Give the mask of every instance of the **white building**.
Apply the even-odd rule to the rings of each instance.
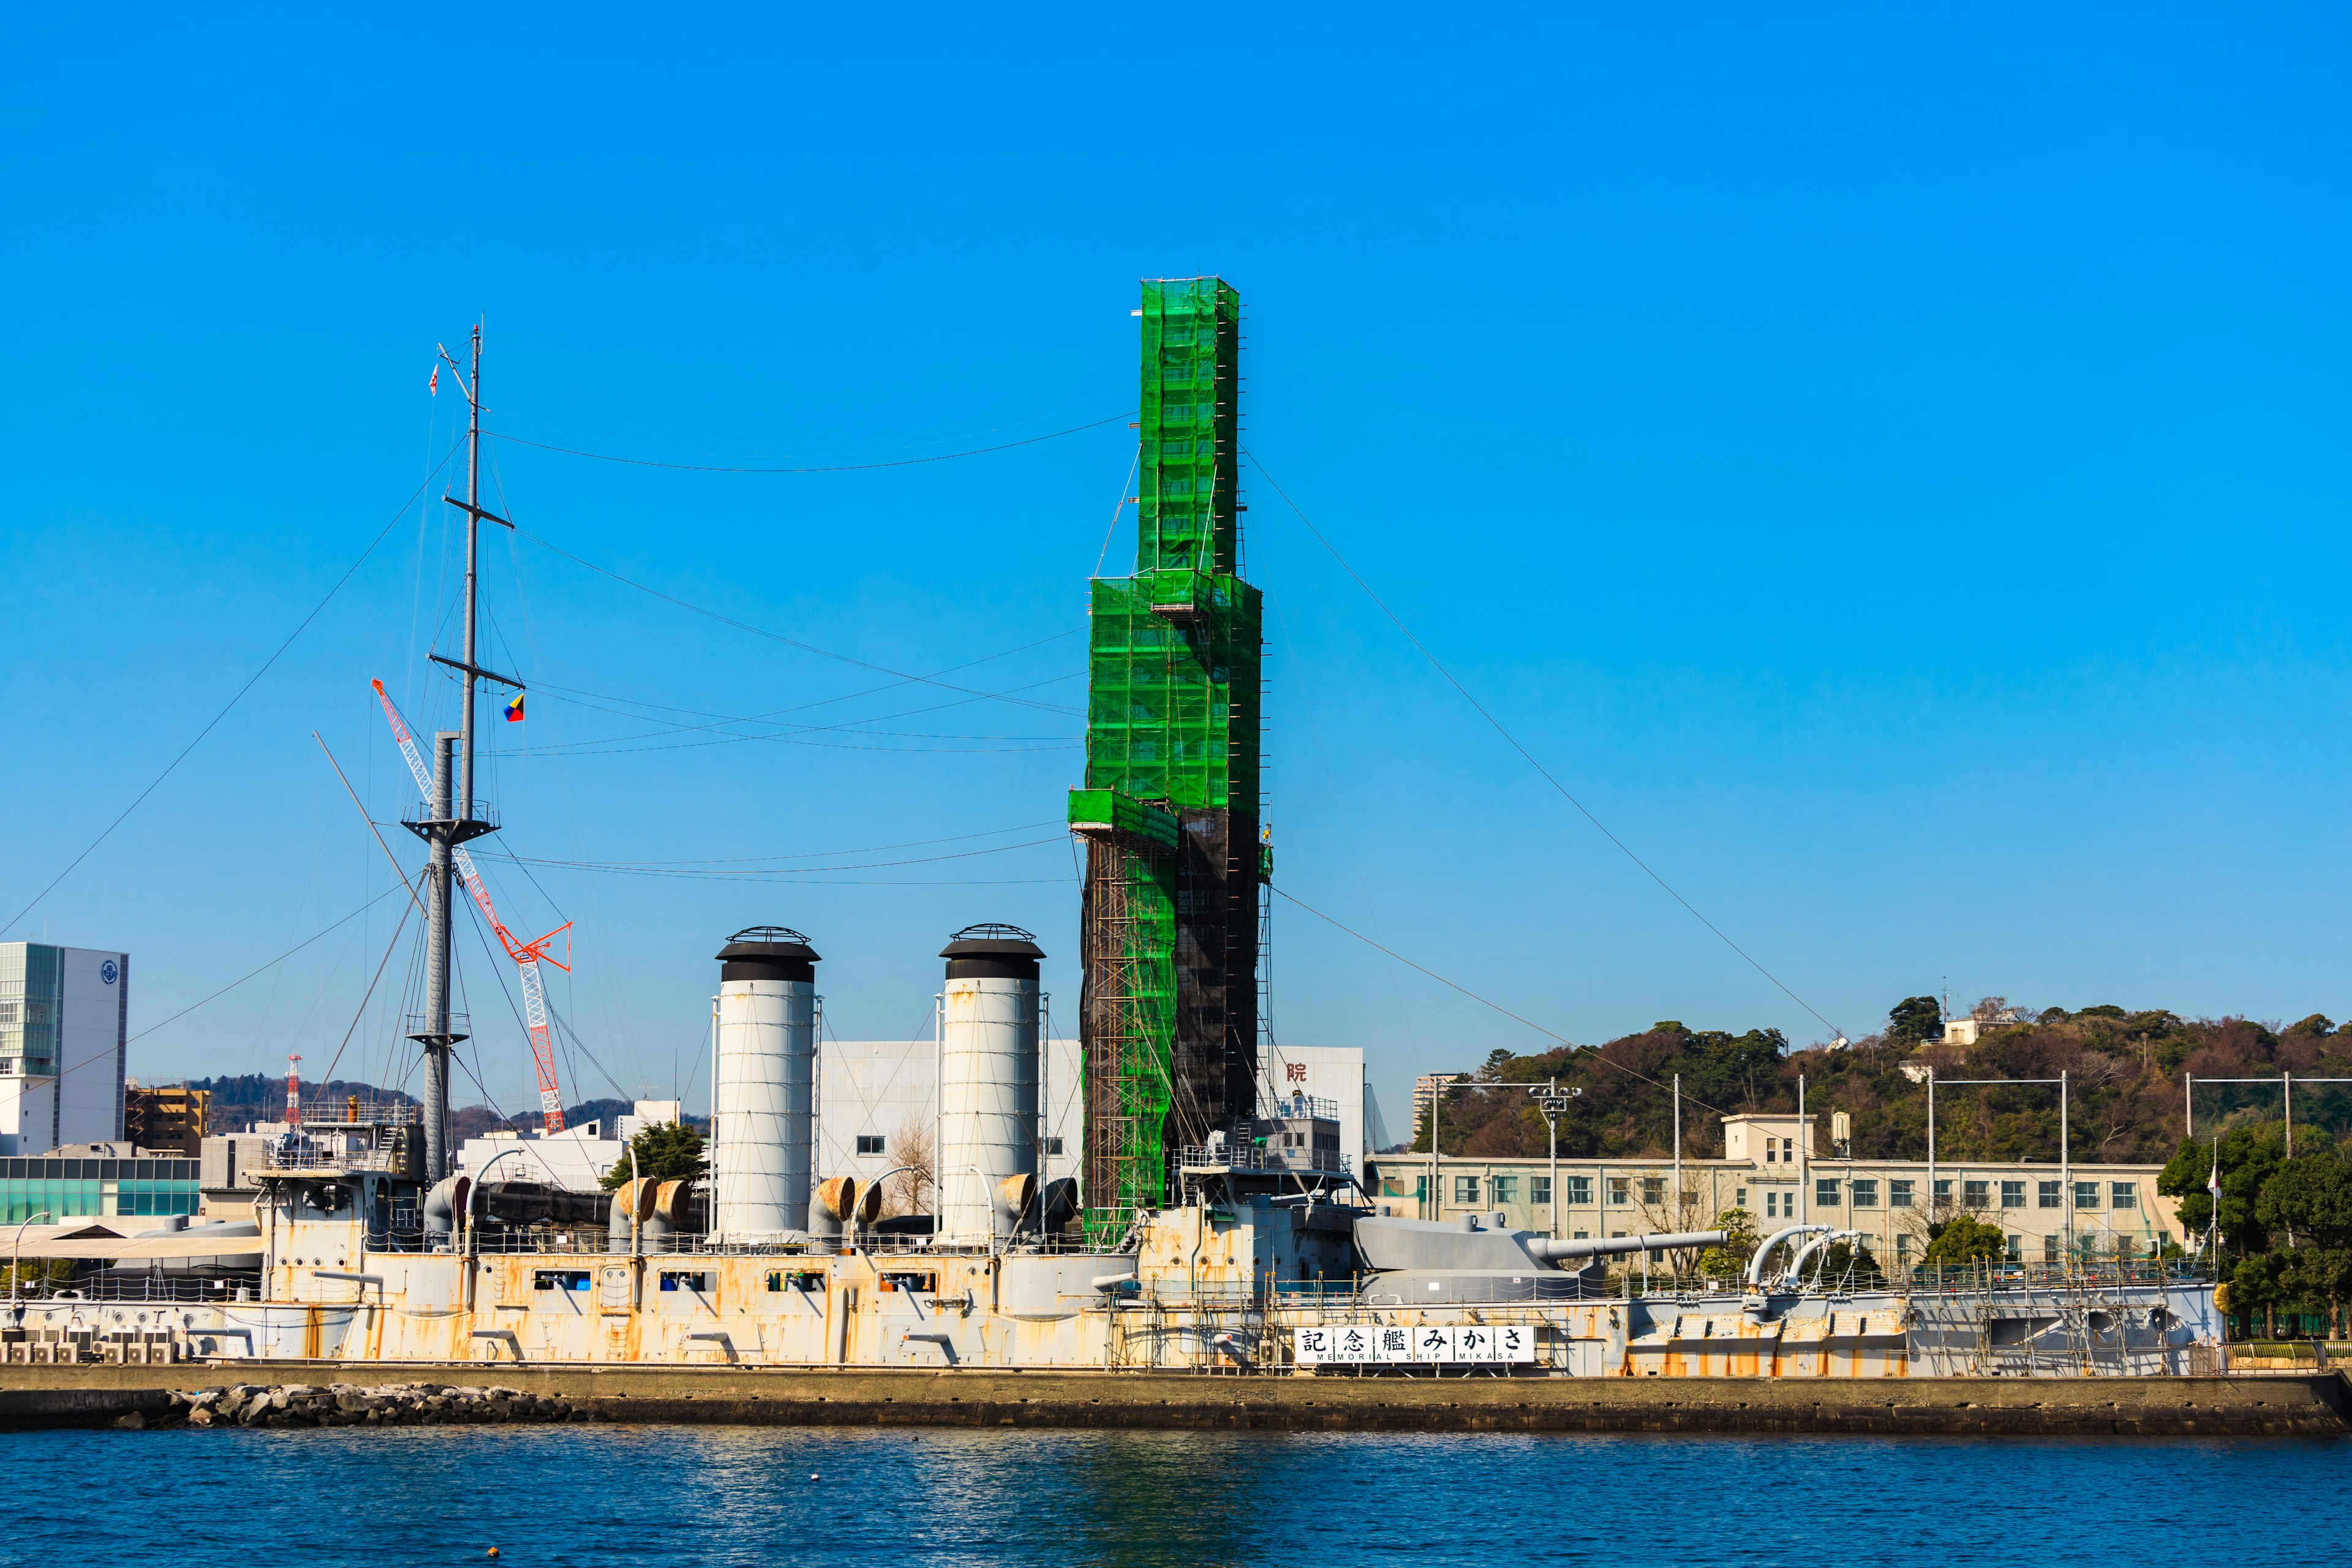
[[[1341,1151],[1347,1155],[1349,1171],[1360,1174],[1364,1156],[1376,1147],[1374,1140],[1385,1131],[1364,1074],[1363,1052],[1360,1047],[1273,1047],[1260,1065],[1259,1106],[1263,1111],[1297,1093],[1337,1102],[1339,1112]]]
[[[922,1163],[934,1164],[939,1117],[937,1042],[926,1037],[912,1041],[824,1041],[819,1049],[814,1178],[819,1181],[849,1174],[863,1184],[877,1180],[918,1153]],[[1045,1122],[1045,1177],[1049,1179],[1077,1174],[1083,1121],[1079,1045],[1074,1038],[1045,1042],[1044,1119]]]
[[[127,1034],[128,955],[122,952],[60,947],[33,942],[0,943],[0,1155],[35,1157],[68,1142],[113,1142],[122,1138]]]
[[[457,1170],[478,1182],[495,1159],[500,1162],[492,1175],[496,1180],[531,1181],[581,1192],[595,1193],[612,1166],[626,1162],[626,1143],[645,1126],[679,1121],[681,1106],[677,1100],[637,1100],[633,1112],[605,1121],[593,1119],[552,1134],[503,1131],[463,1141],[458,1152]]]
[[[815,1179],[849,1175],[868,1183],[909,1162],[908,1134],[935,1144],[938,1128],[938,1045],[926,1037],[911,1041],[824,1041],[819,1051]],[[1369,1100],[1360,1047],[1280,1047],[1262,1068],[1259,1090],[1262,1108],[1297,1093],[1336,1101],[1340,1109],[1341,1145],[1351,1171],[1359,1171],[1380,1112]],[[1079,1041],[1066,1038],[1046,1042],[1044,1092],[1046,1179],[1079,1175],[1084,1114]],[[927,1147],[923,1162],[934,1163]]]

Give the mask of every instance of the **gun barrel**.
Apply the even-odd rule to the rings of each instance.
[[[1617,1237],[1560,1240],[1530,1237],[1525,1243],[1527,1252],[1538,1260],[1556,1261],[1631,1254],[1647,1250],[1721,1246],[1727,1237],[1723,1231],[1668,1233]]]

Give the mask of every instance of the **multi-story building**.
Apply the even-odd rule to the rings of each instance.
[[[128,955],[121,952],[62,947],[33,942],[0,942],[0,1156],[38,1156],[68,1142],[112,1142],[123,1139],[123,1100],[127,1039]]]
[[[1745,1209],[1763,1236],[1787,1225],[1811,1222],[1860,1231],[1883,1265],[1916,1259],[1925,1249],[1928,1219],[1963,1214],[2002,1229],[2011,1258],[2032,1261],[2060,1258],[2068,1243],[2108,1256],[2145,1254],[2183,1237],[2175,1200],[2157,1194],[2161,1165],[1960,1160],[1865,1160],[1811,1154],[1814,1116],[1757,1114],[1723,1117],[1725,1156],[1680,1162],[1679,1200],[1672,1159],[1559,1159],[1556,1170],[1547,1157],[1433,1158],[1426,1152],[1374,1157],[1368,1180],[1376,1205],[1387,1213],[1433,1220],[1500,1211],[1513,1226],[1575,1239],[1709,1229],[1726,1210]]]
[[[187,1088],[185,1084],[142,1086],[135,1079],[125,1080],[123,1138],[136,1146],[157,1152],[175,1152],[192,1159],[199,1157],[203,1138],[209,1132],[210,1091]]]

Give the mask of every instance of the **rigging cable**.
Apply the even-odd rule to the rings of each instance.
[[[925,465],[1026,447],[1095,429],[1127,417],[1122,414],[1050,434],[990,447],[927,457],[871,463],[819,467],[777,468],[725,467],[652,460],[560,447],[499,432],[483,431],[484,436],[515,445],[610,463],[682,471],[749,475],[792,475],[854,472]]]
[[[430,486],[458,448],[453,446],[413,494],[403,501],[399,510],[279,646],[186,745],[104,830],[4,925],[0,925],[0,933],[13,928],[82,863],[152,794],[227,716],[320,614],[405,516],[406,507],[415,501]]]
[[[1277,895],[1333,927],[1449,988],[1576,1051],[1591,1050],[1594,1058],[1655,1088],[1665,1089],[1669,1086],[1607,1056],[1603,1047],[1583,1047],[1561,1035],[1416,963],[1309,905],[1277,887],[1274,890]],[[1703,1100],[1685,1089],[1681,1091],[1681,1099],[1720,1115],[1732,1114]],[[1458,1080],[1469,1075],[1456,1075]]]
[[[893,678],[898,684],[918,683],[931,685],[969,697],[1005,701],[1046,711],[1070,712],[1068,708],[961,687],[929,676],[914,675],[807,644],[688,601],[578,556],[517,525],[516,533],[556,555],[615,582],[701,616],[783,646]],[[948,673],[964,666],[956,666],[940,673]]]
[[[1467,689],[1402,622],[1265,468],[1264,464],[1244,447],[1244,454],[1305,527],[1390,621],[1475,712],[1556,791],[1642,871],[1734,952],[1842,1040],[1846,1034],[1742,948],[1662,877],[1562,784]]]

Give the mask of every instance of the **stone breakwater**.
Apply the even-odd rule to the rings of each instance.
[[[444,1425],[538,1424],[596,1418],[565,1399],[542,1396],[504,1385],[448,1385],[425,1382],[364,1386],[352,1384],[259,1385],[244,1384],[169,1394],[170,1408],[152,1418],[137,1411],[121,1416],[115,1425],[134,1428],[162,1426],[273,1427],[414,1426]]]

